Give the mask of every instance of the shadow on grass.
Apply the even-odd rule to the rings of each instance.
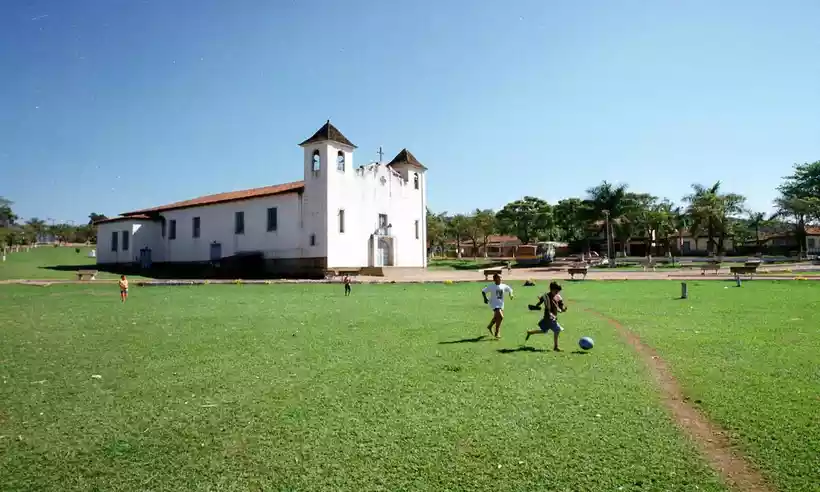
[[[503,354],[507,354],[521,352],[533,352],[544,353],[549,351],[528,346],[521,346],[514,349],[498,349],[497,352]]]
[[[571,353],[575,355],[586,355],[590,353],[588,351],[576,350],[571,352]]]
[[[238,279],[259,280],[289,278],[312,279],[320,279],[324,276],[316,272],[305,273],[304,275],[279,275],[268,272],[262,267],[256,265],[245,267],[216,267],[206,263],[176,264],[167,264],[155,263],[150,269],[144,269],[131,265],[97,265],[93,264],[81,265],[63,265],[41,266],[40,269],[65,272],[75,272],[81,270],[93,270],[118,276],[120,275],[139,276],[149,278],[167,280],[171,279],[186,280],[213,279]]]
[[[485,341],[489,340],[487,335],[471,338],[467,338],[458,340],[439,342],[439,344],[449,344],[468,343],[472,343]]]
[[[473,260],[461,259],[463,260],[453,259],[448,260],[432,260],[427,267],[434,268],[460,270],[473,270],[495,268],[501,268],[506,266],[506,262],[494,261],[484,261],[479,259]]]

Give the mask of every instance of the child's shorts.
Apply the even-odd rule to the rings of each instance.
[[[542,318],[538,323],[539,328],[544,332],[553,331],[556,333],[560,333],[563,329],[559,323],[555,320],[547,318]]]

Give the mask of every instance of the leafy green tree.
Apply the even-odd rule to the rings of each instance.
[[[434,214],[428,207],[426,215],[427,239],[431,248],[434,250],[444,251],[447,239],[446,217],[446,213]]]
[[[475,257],[479,250],[478,245],[481,244],[481,249],[485,258],[487,255],[487,246],[491,235],[495,233],[496,229],[496,218],[493,210],[484,210],[476,209],[472,214],[467,217],[467,221],[465,234],[471,241],[473,245],[473,253]]]
[[[463,214],[457,214],[447,219],[446,223],[447,237],[455,241],[457,250],[456,253],[459,260],[462,256],[462,250],[461,246],[466,236],[466,234],[469,224],[469,218]]]
[[[545,200],[536,197],[526,196],[522,199],[506,204],[496,215],[499,233],[514,235],[525,245],[539,239],[549,239],[554,231],[553,213],[552,208]]]
[[[732,223],[730,227],[730,231],[732,235],[735,249],[736,249],[740,246],[747,244],[755,238],[755,230],[750,225],[749,221],[737,220]]]
[[[15,222],[19,217],[13,212],[12,208],[13,202],[1,196],[0,197],[0,227],[9,227],[15,224]]]
[[[582,200],[578,198],[568,198],[559,201],[553,208],[553,215],[555,224],[559,229],[559,238],[569,242],[575,242],[585,239],[586,224],[585,217],[589,215]]]
[[[775,201],[776,212],[772,218],[788,220],[794,228],[799,250],[803,253],[806,241],[806,228],[807,224],[820,220],[820,160],[810,163],[796,164],[792,175],[785,177],[783,182],[778,188],[780,195]]]
[[[89,213],[89,220],[88,225],[92,225],[97,222],[99,221],[108,219],[108,217],[102,214],[95,213],[91,213],[90,215]]]

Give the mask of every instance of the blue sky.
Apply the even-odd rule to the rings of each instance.
[[[795,162],[820,160],[820,2],[812,0],[594,1],[448,1],[122,0],[29,1],[0,2],[0,194],[14,200],[19,216],[83,221],[91,211],[109,215],[210,193],[301,180],[301,149],[296,145],[329,119],[359,147],[355,162],[374,160],[381,145],[389,158],[406,146],[429,168],[429,206],[438,211],[465,212],[475,208],[496,208],[526,194],[550,200],[579,195],[604,179],[628,184],[635,190],[679,200],[693,182],[723,181],[727,190],[746,194],[753,209],[769,210],[775,187]]]

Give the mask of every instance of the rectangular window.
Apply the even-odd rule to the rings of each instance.
[[[386,214],[378,214],[378,233],[382,235],[387,235],[388,233],[387,229],[388,225],[388,218]]]
[[[808,238],[807,241],[807,249],[815,249],[816,245],[816,243],[815,238]]]
[[[199,238],[200,236],[200,231],[201,221],[200,217],[194,217],[192,220],[192,237],[195,238]]]
[[[111,242],[111,251],[116,252],[118,249],[118,239],[119,237],[118,232],[114,231],[113,233],[112,231]]]
[[[235,212],[235,234],[239,235],[240,234],[244,234],[245,228],[244,216],[244,212]]]
[[[278,227],[278,212],[276,207],[272,207],[267,209],[267,231],[269,232],[276,231]]]
[[[316,242],[315,234],[311,234],[310,237],[310,246],[315,246]]]
[[[419,228],[420,224],[419,220],[416,220],[414,224],[415,230],[415,239],[420,239],[420,230]]]
[[[161,223],[161,235],[164,239],[166,236],[166,222],[164,219]]]
[[[169,223],[169,240],[175,240],[177,235],[176,220],[170,220]]]
[[[344,234],[345,230],[345,210],[340,208],[339,213],[339,232]]]
[[[129,231],[122,231],[122,251],[128,251],[129,247]]]

